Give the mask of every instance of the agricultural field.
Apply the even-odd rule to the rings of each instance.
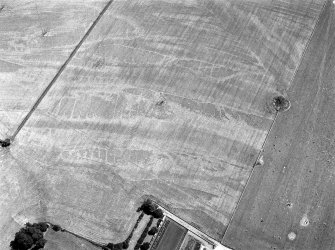
[[[25,115],[48,84],[56,74],[61,66],[69,56],[85,33],[88,28],[95,19],[106,4],[108,0],[91,0],[87,1],[75,0],[68,1],[64,0],[36,0],[32,1],[24,0],[0,0],[0,32],[1,36],[0,43],[0,80],[1,84],[0,95],[1,99],[0,106],[0,137],[4,138],[12,135]]]
[[[224,244],[239,249],[300,249],[304,250],[325,249],[334,249],[334,220],[334,193],[335,187],[334,176],[335,136],[334,132],[335,116],[335,72],[334,68],[335,62],[335,9],[329,0],[320,18],[319,22],[292,86],[288,91],[288,95],[295,103],[288,112],[280,114],[264,147],[264,167],[255,169],[233,219],[222,242]]]
[[[179,250],[188,230],[176,222],[168,218],[164,220],[164,224],[162,225],[163,233],[159,238],[157,241],[157,244],[153,245],[151,249],[154,250]]]
[[[8,25],[0,26],[1,40],[0,79],[4,87],[0,91],[0,135],[4,138],[12,135],[44,89],[53,81],[52,86],[15,138],[10,148],[0,148],[0,235],[0,248],[5,249],[19,226],[16,218],[49,221],[98,242],[120,242],[127,237],[137,218],[136,208],[148,196],[193,226],[217,240],[221,241],[229,227],[239,201],[277,115],[272,103],[274,96],[290,97],[293,80],[324,4],[324,0],[256,1],[224,0],[188,1],[172,0],[117,0],[112,2],[102,1],[71,1],[57,0],[32,2],[16,1],[5,4],[0,16]],[[87,33],[94,20],[98,20],[91,32]],[[107,6],[106,11],[97,19],[102,9]],[[34,44],[27,43],[35,36]],[[70,55],[77,48],[77,53]]]
[[[95,246],[84,240],[80,239],[77,238],[72,235],[65,232],[54,232],[53,230],[49,230],[46,235],[47,244],[46,244],[44,248],[47,249],[58,250],[71,249],[75,250],[77,249],[86,250],[101,250],[101,248]]]

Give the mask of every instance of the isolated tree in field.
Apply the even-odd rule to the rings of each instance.
[[[149,230],[148,234],[151,235],[155,235],[158,231],[157,227],[153,227]]]
[[[148,250],[150,247],[150,243],[148,242],[144,242],[146,243],[143,243],[140,247],[141,250]]]
[[[6,147],[10,146],[11,142],[10,143],[10,139],[6,139],[4,140],[0,140],[0,143],[1,147]]]
[[[290,108],[291,105],[289,100],[282,96],[277,96],[273,98],[273,105],[277,112],[278,111],[284,111]]]

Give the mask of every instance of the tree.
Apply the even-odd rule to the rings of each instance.
[[[46,232],[49,227],[49,225],[47,223],[43,222],[39,223],[38,224],[39,228],[42,232]]]
[[[144,213],[148,215],[152,215],[153,212],[157,209],[158,209],[158,206],[156,204],[152,203],[153,202],[149,199],[148,199],[144,201],[141,207],[141,209]]]
[[[40,232],[34,232],[32,235],[32,237],[34,241],[38,241],[39,239],[43,238],[43,234],[40,230]]]
[[[127,249],[129,246],[129,241],[125,240],[127,241],[124,241],[122,247],[123,249]]]
[[[146,243],[143,243],[140,247],[141,250],[148,250],[150,247],[150,243],[148,242],[144,242]]]
[[[15,234],[15,238],[14,240],[10,242],[10,245],[13,250],[27,250],[31,248],[34,244],[34,240],[33,239],[30,235],[25,232],[21,232],[21,231]]]
[[[45,232],[48,227],[49,226],[45,223],[38,223],[30,224],[32,223],[27,223],[24,228],[21,228],[15,235],[15,236],[14,240],[10,242],[10,247],[14,250],[29,250],[27,249],[35,250],[43,248],[46,242],[46,241],[43,237],[43,232]]]
[[[153,217],[157,219],[162,219],[164,216],[164,214],[162,210],[158,208],[159,209],[154,210],[152,214]]]
[[[62,230],[61,226],[57,225],[52,225],[52,229],[57,232],[58,231]]]
[[[118,243],[114,245],[113,250],[122,250],[123,248],[123,243]]]
[[[0,140],[0,143],[1,147],[6,147],[10,146],[11,142],[10,143],[10,139],[6,139],[4,140]]]
[[[283,111],[289,109],[291,104],[290,104],[289,100],[288,100],[284,97],[282,96],[278,96],[273,98],[273,104],[274,108],[278,111]]]
[[[158,231],[157,227],[153,227],[149,230],[148,234],[151,235],[155,235]]]
[[[107,246],[109,249],[113,249],[114,245],[113,243],[108,243]]]
[[[43,249],[46,243],[46,240],[43,238],[39,239],[35,244],[35,248],[34,246],[32,249],[33,250]]]

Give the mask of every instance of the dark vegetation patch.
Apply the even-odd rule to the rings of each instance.
[[[142,211],[146,214],[150,216],[152,216],[157,219],[162,219],[164,216],[164,214],[162,210],[155,204],[149,199],[148,199],[146,200],[145,200],[141,206],[141,207],[138,208],[138,211]]]
[[[148,234],[150,235],[154,235],[158,232],[158,228],[157,227],[153,227],[149,230]]]
[[[0,140],[0,143],[1,147],[6,147],[10,146],[11,142],[10,143],[10,139],[6,139],[4,140]]]
[[[57,232],[62,230],[63,232],[63,229],[58,225],[52,225],[52,229]]]
[[[150,247],[150,243],[148,242],[143,243],[140,247],[140,250],[148,250]]]
[[[290,104],[289,99],[288,101],[285,97],[281,96],[277,96],[273,98],[273,105],[277,112],[278,111],[284,111],[289,109],[290,108]]]
[[[39,223],[33,223],[35,224],[28,223],[15,234],[15,236],[14,240],[10,242],[10,246],[12,250],[32,250],[43,249],[45,245],[46,241],[44,238],[44,234],[50,226],[47,223],[43,222]]]

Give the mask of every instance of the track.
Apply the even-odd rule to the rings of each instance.
[[[18,127],[10,138],[13,141],[17,135],[26,123],[36,109],[43,99],[48,92],[55,83],[66,67],[72,59],[75,56],[79,49],[85,41],[86,39],[90,34],[96,25],[113,2],[113,0],[110,0],[99,14],[82,38],[71,53],[67,59],[57,72],[56,74],[42,93],[38,98],[30,110],[19,125]]]

